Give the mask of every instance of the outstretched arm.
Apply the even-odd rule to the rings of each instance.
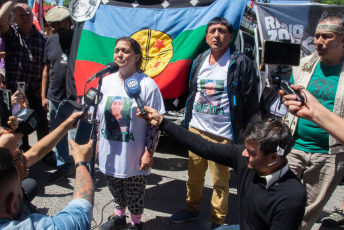
[[[244,146],[238,145],[229,145],[211,142],[203,138],[199,135],[189,131],[182,127],[171,122],[166,119],[156,110],[152,108],[145,106],[144,108],[147,113],[148,122],[152,125],[157,126],[171,137],[181,144],[186,146],[190,150],[196,154],[206,159],[211,160],[217,163],[224,165],[229,166],[235,169],[237,168],[237,157],[240,156],[244,149]],[[143,119],[144,119],[140,111],[136,114]]]
[[[304,104],[296,100],[297,99],[296,95],[284,95],[284,91],[280,91],[280,93],[283,97],[285,99],[284,103],[291,113],[296,116],[309,120],[313,122],[323,129],[339,141],[344,144],[344,119],[338,116],[329,110],[324,107],[314,96],[301,86],[291,85],[294,90],[301,92],[305,99]]]
[[[28,165],[29,167],[34,164],[45,156],[48,152],[52,150],[61,139],[68,131],[69,129],[74,128],[74,124],[77,120],[82,114],[82,112],[77,112],[75,113],[74,113],[58,127],[38,142],[30,149],[26,152],[23,154],[27,157],[28,161]]]
[[[81,165],[76,168],[76,172],[74,192],[73,199],[85,199],[88,201],[93,205],[94,203],[94,186],[93,181],[88,171],[87,166],[83,165]],[[91,139],[88,144],[84,145],[78,145],[75,141],[71,140],[71,145],[73,153],[73,156],[75,164],[79,162],[89,162],[89,161],[92,157],[93,153],[92,148],[93,142]]]

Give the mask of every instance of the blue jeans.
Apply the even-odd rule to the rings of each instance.
[[[74,108],[70,103],[66,103],[60,106],[60,109],[59,106],[60,102],[54,102],[56,101],[49,100],[49,110],[50,128],[50,132],[52,131],[62,123],[71,115],[74,110]],[[68,135],[67,133],[59,142],[56,146],[55,149],[56,156],[57,162],[57,168],[63,171],[68,171],[72,166],[73,168],[73,159],[69,156]],[[73,129],[69,131],[69,135],[70,134],[72,139],[74,139],[76,130],[74,129]]]
[[[238,225],[223,225],[217,228],[215,229],[218,230],[240,230],[240,226]]]

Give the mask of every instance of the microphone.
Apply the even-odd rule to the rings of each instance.
[[[277,164],[279,161],[279,159],[276,159],[278,160],[269,164],[268,165],[268,166],[272,166]]]
[[[95,79],[103,76],[108,73],[114,73],[118,71],[119,69],[119,67],[117,63],[115,62],[110,62],[112,63],[108,63],[104,69],[99,71],[86,81],[86,83],[87,83],[94,80]]]
[[[142,114],[146,120],[148,120],[146,111],[144,110],[144,106],[140,97],[141,89],[141,88],[139,83],[135,77],[131,77],[131,78],[126,79],[124,83],[124,87],[126,92],[130,98],[135,98],[137,104]]]

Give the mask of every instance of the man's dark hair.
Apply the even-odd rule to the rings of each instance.
[[[9,149],[0,147],[0,181],[1,181],[0,185],[0,189],[4,188],[2,187],[7,185],[10,180],[13,180],[13,178],[18,177],[18,172],[13,160],[13,157],[10,150]]]
[[[133,50],[135,54],[140,54],[141,58],[136,62],[136,68],[137,72],[143,72],[143,69],[142,71],[141,67],[143,60],[141,47],[139,43],[136,40],[129,37],[121,37],[123,38],[119,38],[116,42],[116,46],[119,41],[127,41],[130,45],[131,49]]]
[[[208,33],[208,29],[210,26],[218,24],[226,26],[229,33],[232,33],[233,31],[233,26],[226,18],[222,17],[215,17],[209,21],[206,28],[206,33]]]
[[[344,14],[342,12],[338,11],[327,11],[323,12],[323,13],[318,21],[318,23],[322,21],[331,21],[340,19],[339,20],[339,25],[344,26]]]
[[[290,130],[285,124],[278,120],[270,121],[266,119],[250,125],[246,130],[244,134],[244,140],[246,141],[250,140],[258,142],[258,149],[264,153],[262,154],[268,155],[268,154],[276,152],[278,146],[285,150],[283,156],[285,156],[291,151],[293,144],[292,136]]]

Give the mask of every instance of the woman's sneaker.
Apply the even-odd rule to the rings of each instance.
[[[115,216],[111,215],[113,216],[109,216],[108,221],[103,224],[99,227],[99,230],[115,230],[126,229],[127,227],[126,220],[126,216],[121,217]]]

